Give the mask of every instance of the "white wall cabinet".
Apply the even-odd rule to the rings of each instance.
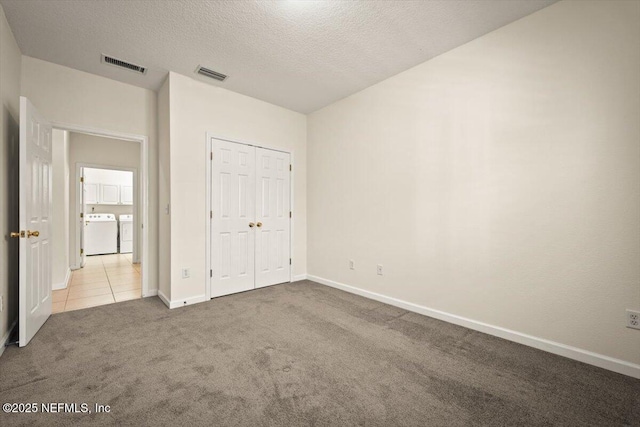
[[[84,198],[85,204],[97,204],[98,202],[98,184],[94,183],[85,183],[84,186]]]
[[[133,205],[134,194],[133,187],[133,173],[129,171],[125,171],[102,169],[84,168],[85,180],[85,204],[110,205]]]
[[[120,204],[127,205],[132,205],[133,203],[133,187],[131,186],[121,185],[120,188]]]
[[[97,204],[103,204],[112,205],[120,203],[120,186],[111,184],[100,184],[100,196]]]

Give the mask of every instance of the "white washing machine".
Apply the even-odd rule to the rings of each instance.
[[[124,214],[119,216],[120,230],[120,253],[132,253],[133,245],[133,215],[128,214]]]
[[[110,254],[117,253],[117,235],[118,231],[117,222],[114,214],[103,214],[88,214],[85,219],[84,238],[84,249],[86,255]]]

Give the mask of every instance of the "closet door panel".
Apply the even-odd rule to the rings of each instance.
[[[213,153],[211,183],[212,212],[211,217],[211,264],[212,268],[211,287],[211,296],[215,297],[255,289],[255,229],[249,226],[255,222],[255,147],[213,139],[212,144]]]
[[[290,154],[261,148],[256,148],[256,220],[258,225],[256,232],[256,259],[255,275],[256,287],[262,287],[290,281]]]

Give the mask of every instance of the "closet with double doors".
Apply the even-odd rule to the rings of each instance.
[[[289,153],[210,137],[211,146],[210,201],[210,294],[211,298],[291,281],[291,246],[290,241],[291,209],[290,198],[291,166]]]

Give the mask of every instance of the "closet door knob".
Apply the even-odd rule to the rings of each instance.
[[[250,228],[252,228],[256,225],[252,222],[250,222],[249,225]]]
[[[263,224],[260,222],[259,222],[256,224],[258,228],[262,227]]]

